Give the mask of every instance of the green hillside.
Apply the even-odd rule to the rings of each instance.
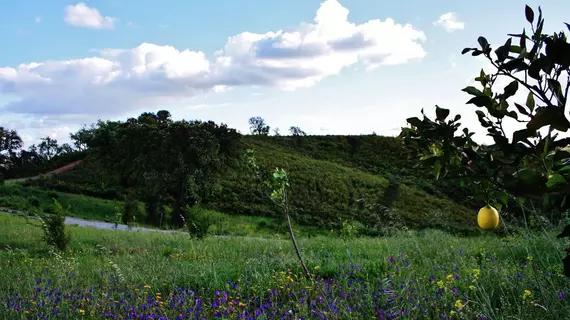
[[[253,149],[260,166],[266,173],[277,167],[283,168],[289,173],[291,182],[290,199],[292,219],[301,224],[326,228],[338,228],[344,220],[361,224],[366,231],[373,234],[390,226],[414,228],[437,228],[464,233],[475,232],[475,208],[469,209],[447,198],[441,187],[434,186],[431,180],[415,170],[405,151],[394,137],[368,136],[314,136],[288,137],[244,136],[242,140],[244,149]],[[225,171],[212,195],[202,202],[205,207],[235,215],[279,217],[281,212],[267,197],[262,183],[238,163]],[[118,187],[113,177],[106,176],[92,157],[87,157],[85,161],[68,172],[55,176],[28,182],[25,184],[61,191],[111,199],[122,199],[124,190]]]

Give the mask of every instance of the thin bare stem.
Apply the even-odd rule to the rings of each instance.
[[[300,261],[304,271],[305,274],[309,279],[311,274],[310,273],[303,259],[298,246],[295,239],[293,230],[289,214],[287,202],[287,189],[285,188],[283,192],[283,199],[284,213],[287,220],[289,231],[290,237],[297,255]]]

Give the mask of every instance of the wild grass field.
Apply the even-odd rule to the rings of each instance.
[[[0,209],[10,209],[25,212],[29,207],[30,201],[37,200],[42,211],[49,213],[53,213],[55,209],[55,199],[66,209],[66,214],[71,217],[113,223],[117,221],[117,213],[123,211],[124,201],[109,200],[82,195],[60,192],[34,187],[25,187],[18,183],[13,184],[0,185]],[[208,229],[209,233],[213,235],[230,236],[241,236],[272,237],[276,235],[287,236],[287,230],[284,221],[269,217],[234,215],[225,214],[211,209],[196,207],[192,211],[211,218],[211,224]],[[308,236],[329,234],[331,230],[326,230],[318,227],[295,224],[295,232]],[[145,209],[144,204],[139,202],[135,222],[130,226],[141,226],[158,229],[160,227],[144,224]]]
[[[31,221],[14,215],[0,214],[0,313],[4,319],[54,318],[59,319],[281,319],[539,319],[565,319],[570,312],[570,286],[561,272],[560,253],[565,244],[546,232],[502,237],[487,235],[474,238],[462,238],[434,230],[402,232],[391,237],[342,239],[328,236],[300,237],[298,241],[313,278],[305,279],[288,238],[208,237],[203,240],[191,240],[186,234],[166,234],[101,230],[70,226],[71,242],[67,253],[57,253],[43,243],[41,230]]]

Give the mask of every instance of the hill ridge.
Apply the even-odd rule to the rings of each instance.
[[[444,186],[435,186],[414,169],[403,148],[395,138],[378,136],[338,136],[273,137],[265,136],[244,136],[243,141],[245,149],[253,149],[262,167],[267,174],[277,167],[286,169],[290,176],[292,217],[299,223],[328,228],[338,228],[345,221],[359,223],[370,229],[386,228],[392,226],[407,226],[411,228],[436,228],[468,233],[476,232],[474,211],[452,199],[442,191]],[[204,201],[203,206],[230,214],[272,217],[280,217],[279,209],[266,198],[260,183],[237,167],[226,171],[210,198]],[[110,199],[122,199],[122,190],[112,179],[100,172],[96,161],[88,156],[85,160],[58,174],[27,182],[26,184],[64,192],[69,192]],[[457,192],[448,189],[448,194]]]

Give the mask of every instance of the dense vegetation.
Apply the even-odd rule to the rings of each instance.
[[[207,238],[202,241],[193,241],[182,235],[98,230],[87,228],[69,228],[73,238],[68,255],[51,252],[48,246],[40,242],[41,231],[22,218],[0,215],[0,271],[0,315],[8,319],[27,319],[28,312],[33,315],[59,314],[60,318],[75,319],[82,317],[127,319],[136,313],[139,318],[161,319],[213,318],[236,319],[272,319],[284,317],[291,311],[296,318],[313,319],[387,319],[391,318],[436,319],[565,319],[570,311],[568,281],[561,274],[558,254],[549,248],[562,249],[562,243],[552,242],[551,234],[504,238],[504,243],[491,235],[465,239],[437,231],[401,232],[389,238],[377,239],[366,238],[344,239],[331,237],[303,238],[298,239],[315,280],[304,279],[289,241],[277,239],[237,238]]]
[[[292,215],[295,221],[308,225],[314,225],[329,228],[339,228],[344,220],[361,223],[370,233],[382,232],[385,227],[406,225],[411,228],[432,227],[457,231],[474,232],[474,211],[452,201],[442,191],[446,189],[432,184],[429,178],[414,169],[402,145],[393,137],[367,136],[272,136],[250,135],[241,137],[239,150],[253,149],[263,169],[267,172],[276,167],[283,167],[290,172],[292,189],[291,194]],[[200,200],[200,205],[231,214],[272,217],[279,217],[278,208],[265,196],[265,186],[255,179],[244,166],[240,155],[234,161],[225,166],[224,173],[215,182],[210,192]],[[63,192],[80,194],[114,200],[124,200],[128,190],[136,190],[136,185],[122,185],[116,175],[107,173],[96,154],[89,154],[79,166],[59,175],[26,182],[25,184]],[[137,198],[144,202],[146,197],[139,193]],[[447,215],[449,219],[441,220],[440,215]]]

